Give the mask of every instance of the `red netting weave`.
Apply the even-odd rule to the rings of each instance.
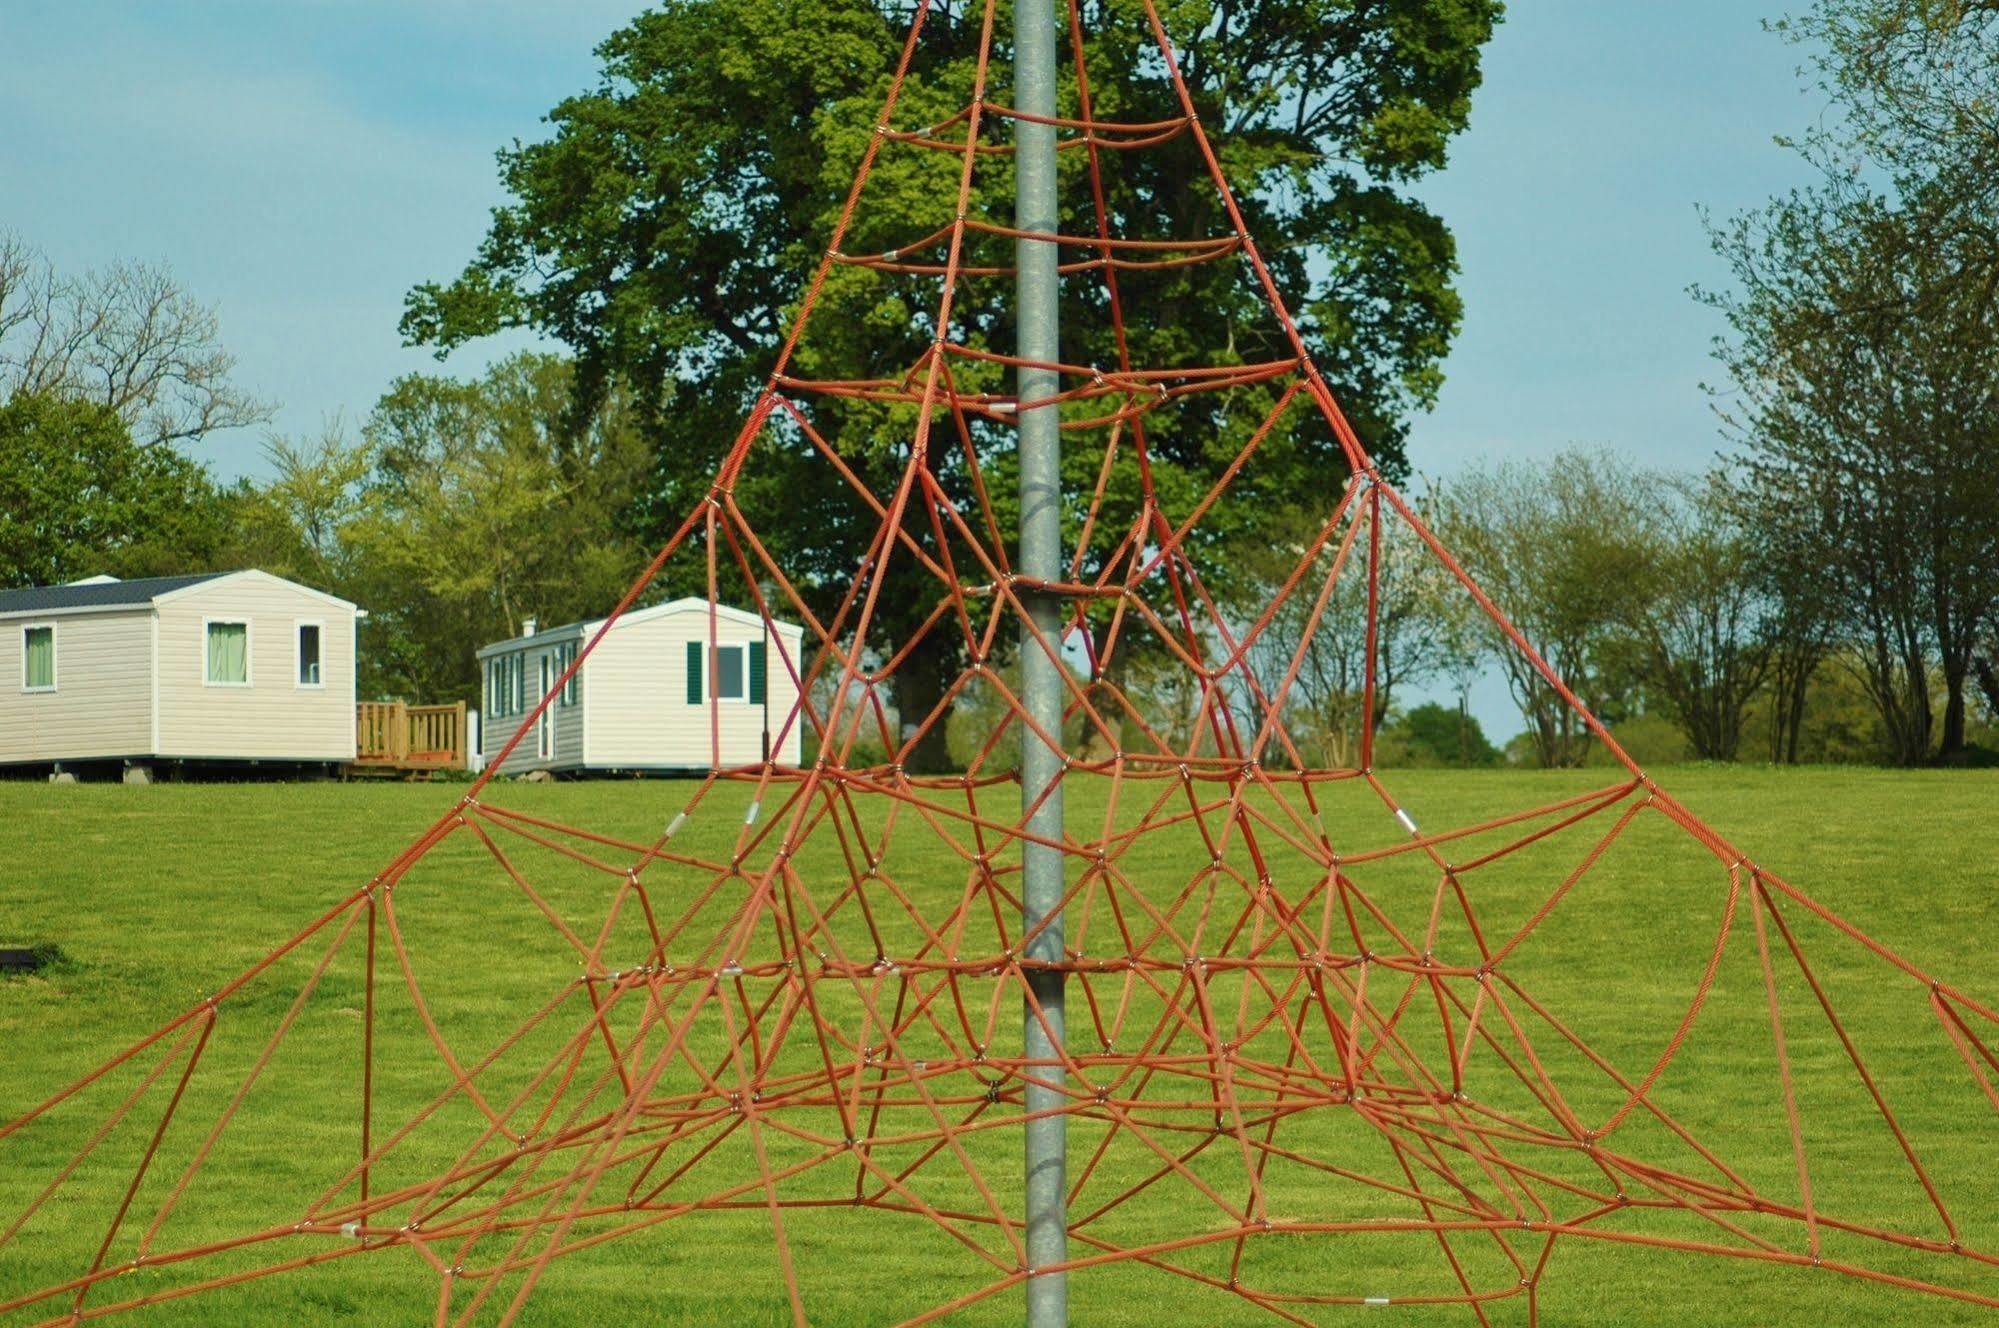
[[[1534,652],[1375,468],[1329,392],[1248,230],[1150,0],[1145,21],[1181,114],[1140,124],[1097,118],[1074,6],[1075,113],[1057,122],[1082,226],[1062,238],[1068,282],[1091,283],[1117,362],[1057,364],[1065,448],[1096,477],[1073,511],[1070,580],[1033,584],[1013,571],[997,468],[1020,404],[1003,387],[1022,362],[958,334],[953,302],[1009,273],[1015,230],[979,210],[1018,114],[990,94],[995,6],[985,3],[981,47],[967,102],[921,124],[899,105],[929,11],[920,10],[846,204],[772,373],[704,495],[572,665],[579,679],[663,574],[752,611],[772,652],[771,760],[724,761],[734,710],[711,694],[701,710],[707,769],[583,826],[511,804],[487,774],[378,874],[219,991],[0,1128],[15,1211],[0,1210],[0,1322],[71,1323],[360,1258],[438,1323],[506,1322],[566,1271],[643,1257],[669,1291],[677,1268],[739,1266],[798,1322],[1005,1318],[1026,1274],[1019,1174],[1024,1084],[1055,1086],[1071,1120],[1070,1263],[1079,1303],[1170,1280],[1219,1316],[1316,1324],[1377,1304],[1429,1306],[1458,1320],[1535,1322],[1558,1249],[1646,1247],[1682,1295],[1708,1283],[1690,1255],[1811,1268],[1995,1307],[1995,1015],[1748,859],[1642,773],[1593,718],[1589,727],[1622,765],[1604,785],[1527,807],[1419,805],[1362,745],[1350,765],[1315,769],[1289,700],[1316,632],[1362,630],[1372,693],[1385,545],[1414,547],[1528,657]],[[1066,794],[1068,1043],[1059,1062],[1023,1058],[1019,858],[1026,824],[1011,760],[1028,725],[1007,672],[1027,591],[1060,593],[1073,630],[1039,641],[1069,681]],[[1259,615],[1234,615],[1215,591],[1216,524],[1270,447],[1316,429],[1337,444],[1324,517]],[[1261,300],[1274,353],[1147,367],[1129,352],[1146,273],[1232,264]],[[935,339],[912,362],[834,381],[808,372],[815,314],[830,281],[927,282]],[[837,470],[853,496],[853,577],[835,595],[794,583],[764,537],[788,512],[749,482],[775,448]],[[1107,172],[1170,143],[1195,154],[1222,227],[1207,237],[1116,234],[1104,203]],[[897,154],[942,154],[957,167],[931,232],[851,253],[877,167]],[[953,706],[990,717],[961,776],[915,776],[902,762]],[[929,714],[896,713],[891,686],[914,653],[943,639],[965,663]],[[887,484],[824,426],[863,406],[903,430]],[[1194,489],[1154,473],[1160,447],[1227,426],[1239,440]],[[1603,882],[1647,873],[1685,884],[1675,916],[1631,919]],[[1140,643],[1183,681],[1179,714],[1121,684],[1117,662]],[[479,943],[495,910],[528,916],[543,948]],[[532,744],[567,675],[523,718],[508,750]],[[882,598],[916,584],[920,611],[889,621]],[[273,1111],[308,1084],[323,1122]],[[727,619],[710,611],[704,657],[716,669]],[[1838,993],[1865,985],[1868,1014],[1846,1017]]]

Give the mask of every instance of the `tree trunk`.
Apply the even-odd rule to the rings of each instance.
[[[915,646],[894,674],[894,693],[904,749],[901,760],[906,771],[913,774],[940,774],[955,769],[949,752],[947,732],[951,706],[938,710],[938,703],[958,674],[956,645],[934,630]]]
[[[1801,733],[1811,675],[1809,671],[1801,671],[1800,675],[1793,681],[1790,694],[1786,702],[1788,712],[1785,718],[1787,738],[1782,757],[1783,763],[1793,765],[1798,764]]]
[[[1801,646],[1789,649],[1781,647],[1770,674],[1771,706],[1771,737],[1770,758],[1773,764],[1797,764],[1802,726],[1810,685],[1818,670],[1822,655],[1819,648]]]
[[[1981,656],[1974,658],[1972,664],[1980,689],[1984,696],[1988,707],[1994,715],[1999,715],[1999,672],[1991,659]]]
[[[1551,693],[1548,702],[1538,708],[1540,712],[1533,719],[1532,730],[1535,738],[1536,754],[1542,768],[1549,769],[1577,768],[1584,764],[1587,756],[1589,735],[1574,719],[1566,705]]]
[[[1966,701],[1965,692],[1967,669],[1964,663],[1947,663],[1945,667],[1946,703],[1938,755],[1943,758],[1955,757],[1963,752],[1966,746]]]
[[[1960,675],[1949,681],[1938,754],[1942,759],[1960,755],[1966,747],[1966,702],[1964,692],[1964,678]]]

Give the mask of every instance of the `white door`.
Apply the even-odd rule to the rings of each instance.
[[[557,676],[552,656],[544,654],[539,659],[540,695],[547,700],[537,722],[537,756],[545,761],[553,759],[555,744],[555,722],[556,700],[548,696]]]

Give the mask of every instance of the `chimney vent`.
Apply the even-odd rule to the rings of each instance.
[[[532,637],[536,632],[538,625],[538,619],[534,617],[529,617],[523,620],[521,627],[521,636],[526,637]]]

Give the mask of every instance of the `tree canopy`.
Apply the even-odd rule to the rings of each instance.
[[[1729,264],[1734,288],[1707,296],[1727,317],[1728,333],[1716,346],[1733,390],[1719,401],[1725,424],[1740,442],[1764,528],[1787,534],[1788,565],[1819,582],[1847,631],[1850,654],[1878,707],[1896,760],[1957,755],[1967,745],[1967,692],[1982,641],[1999,641],[1999,169],[1999,6],[1980,0],[1913,5],[1882,0],[1821,0],[1808,13],[1778,26],[1801,40],[1838,111],[1796,144],[1820,172],[1817,182],[1712,227],[1714,246]]]
[[[0,407],[0,587],[54,584],[102,574],[130,577],[208,570],[228,536],[225,504],[201,466],[171,447],[136,443],[123,419],[110,405],[41,393],[19,393]]]
[[[642,547],[622,531],[621,513],[645,465],[644,449],[617,397],[608,400],[579,435],[566,426],[572,370],[561,356],[521,352],[470,380],[414,373],[394,381],[364,421],[358,439],[336,426],[318,440],[271,443],[272,481],[238,493],[236,524],[242,560],[335,591],[369,609],[362,647],[363,684],[376,695],[443,701],[477,696],[476,646],[516,634],[529,616],[550,626],[603,613],[629,581]]]
[[[604,42],[599,85],[554,107],[549,138],[501,150],[499,171],[507,193],[477,254],[457,278],[409,293],[404,335],[442,351],[509,328],[526,327],[563,342],[576,356],[579,419],[614,389],[630,392],[654,458],[635,519],[657,539],[704,488],[773,361],[781,331],[830,235],[897,61],[907,7],[864,0],[679,0],[643,14]],[[1449,230],[1408,191],[1465,124],[1498,0],[1392,0],[1360,7],[1328,0],[1197,0],[1171,7],[1194,97],[1324,371],[1379,459],[1398,470],[1408,415],[1430,402],[1460,310]],[[1127,286],[1138,361],[1163,367],[1287,354],[1232,263],[1136,274]],[[934,280],[841,268],[826,285],[799,370],[823,378],[881,375],[913,362],[933,337]],[[762,452],[738,494],[787,513],[771,549],[809,594],[829,597],[849,580],[867,516],[831,469],[794,439]],[[1106,209],[1116,234],[1181,239],[1217,234],[1225,224],[1195,144],[1185,138],[1121,158],[1106,178]],[[1096,115],[1140,122],[1179,114],[1136,5],[1116,0],[1084,6]],[[936,228],[958,166],[948,153],[884,153],[848,249],[888,251]],[[926,23],[900,104],[912,124],[946,119],[969,101],[978,37],[977,7],[941,4]],[[1329,438],[1271,447],[1225,535],[1243,534],[1344,467]],[[814,422],[871,484],[903,462],[909,412],[857,402],[814,402]],[[1247,399],[1154,440],[1163,486],[1198,492],[1240,444],[1254,414]],[[1115,363],[1099,286],[1065,283],[1065,358]],[[898,674],[900,709],[924,714],[958,664],[956,651],[941,639],[926,643]],[[1003,292],[993,282],[958,303],[956,338],[1002,350],[1011,343]],[[904,636],[928,615],[935,588],[890,584],[877,621]],[[1003,220],[1011,181],[1003,157],[982,172],[973,205]],[[931,751],[911,754],[919,767],[944,760],[941,728]],[[1069,189],[1069,207],[1088,212],[1088,189]],[[1005,439],[994,438],[995,468],[1003,475]],[[1069,216],[1066,229],[1093,229],[1092,218]],[[963,492],[962,472],[938,478]]]
[[[1401,749],[1397,755],[1401,764],[1425,766],[1491,767],[1500,764],[1502,755],[1488,740],[1478,720],[1462,709],[1450,709],[1431,701],[1414,707],[1405,714],[1394,717],[1384,736]]]
[[[1604,719],[1612,719],[1629,681],[1627,624],[1648,598],[1657,541],[1659,478],[1630,465],[1615,453],[1577,449],[1558,454],[1544,465],[1515,460],[1471,469],[1454,480],[1443,496],[1436,528],[1481,585],[1511,616],[1512,623],[1584,704]],[[1490,657],[1497,662],[1528,727],[1539,764],[1552,767],[1581,765],[1592,741],[1586,723],[1496,627],[1488,627]]]

